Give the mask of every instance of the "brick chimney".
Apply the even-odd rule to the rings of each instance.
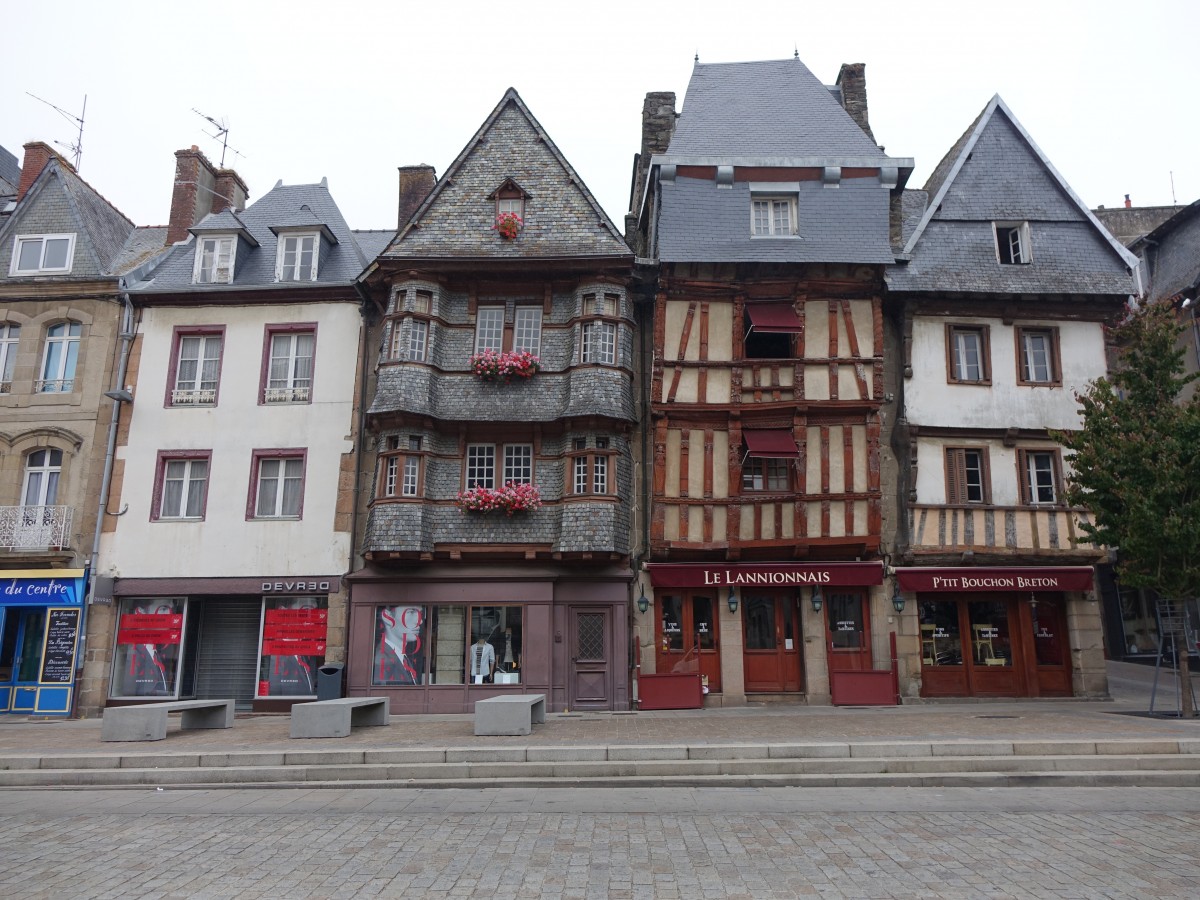
[[[842,104],[851,117],[873,142],[877,143],[869,126],[867,95],[865,80],[865,64],[861,63],[842,64],[836,84],[841,90]]]
[[[211,212],[216,214],[229,208],[238,213],[245,209],[248,197],[248,187],[238,174],[234,170],[224,168],[217,170]]]
[[[403,229],[416,211],[428,196],[436,184],[436,173],[434,167],[426,164],[399,167],[398,229]]]
[[[74,171],[73,166],[45,142],[29,142],[24,145],[24,156],[16,198],[18,202],[24,197],[45,166],[51,159],[55,158],[70,171]]]
[[[631,188],[630,211],[626,218],[626,242],[630,241],[636,228],[636,215],[643,194],[652,155],[666,153],[674,132],[677,116],[675,109],[676,96],[674,92],[650,92],[645,95],[642,114],[642,134],[640,151],[635,158],[635,171]]]
[[[187,239],[188,229],[212,211],[217,174],[214,167],[194,144],[190,149],[176,151],[176,168],[166,243],[171,244]]]

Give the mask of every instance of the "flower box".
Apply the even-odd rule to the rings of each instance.
[[[509,382],[515,378],[529,378],[540,369],[540,362],[538,357],[527,351],[512,351],[503,353],[492,350],[486,350],[469,357],[469,366],[474,374],[484,380]]]
[[[516,238],[520,232],[523,226],[523,221],[521,217],[515,213],[511,212],[507,212],[497,215],[493,228],[504,240],[512,240]]]
[[[510,517],[515,513],[537,509],[542,505],[538,488],[534,484],[509,482],[499,488],[490,488],[476,487],[459,492],[456,497],[456,503],[463,511],[484,512],[502,511]]]

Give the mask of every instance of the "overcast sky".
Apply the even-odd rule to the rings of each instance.
[[[1200,197],[1200,75],[1194,53],[1200,10],[1196,0],[1009,0],[987,3],[958,0],[826,2],[541,2],[281,2],[199,3],[61,0],[52,4],[4,3],[0,88],[0,144],[21,158],[27,140],[76,142],[76,124],[27,94],[31,92],[77,117],[87,94],[81,175],[140,226],[167,223],[176,150],[196,144],[216,163],[222,155],[213,128],[192,109],[229,125],[226,164],[238,169],[255,200],[281,179],[288,184],[328,180],[333,195],[353,228],[395,228],[398,165],[429,163],[441,175],[510,86],[514,87],[620,228],[628,205],[631,161],[639,146],[642,99],[647,91],[675,91],[681,109],[695,54],[710,63],[800,57],[823,83],[833,84],[842,62],[865,62],[872,131],[890,155],[916,159],[910,186],[918,186],[996,92],[1088,206],[1119,206],[1128,192],[1135,205],[1187,204]]]

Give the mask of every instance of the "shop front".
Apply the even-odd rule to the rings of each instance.
[[[85,570],[43,570],[6,570],[0,578],[0,714],[51,716],[70,716],[76,688],[76,665],[79,658],[80,637],[85,626],[83,601],[86,579]]]
[[[108,705],[124,705],[145,700],[231,698],[242,708],[264,711],[285,711],[296,700],[316,699],[320,667],[325,663],[330,643],[331,612],[340,611],[341,576],[199,579],[119,579],[113,588],[117,607]]]
[[[1096,664],[1081,653],[1074,669],[1072,647],[1081,647],[1083,634],[1098,629],[1097,605],[1086,598],[1093,585],[1092,567],[901,568],[896,571],[900,590],[916,593],[919,619],[922,684],[921,697],[1066,697],[1076,695],[1075,680],[1084,674],[1083,667]]]
[[[371,568],[347,576],[351,584],[350,637],[347,686],[351,696],[389,696],[393,713],[468,713],[477,700],[509,693],[542,693],[550,709],[627,709],[629,704],[628,596],[631,573],[625,568],[466,566],[455,567],[435,565],[401,576],[397,571]]]

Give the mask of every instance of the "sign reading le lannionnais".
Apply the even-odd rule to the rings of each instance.
[[[788,585],[827,584],[831,583],[831,573],[827,570],[759,571],[746,571],[735,569],[704,570],[704,585]]]
[[[827,563],[757,563],[726,565],[674,563],[652,563],[646,566],[655,587],[795,587],[812,586],[877,585],[882,583],[882,565],[878,562],[831,562]]]

